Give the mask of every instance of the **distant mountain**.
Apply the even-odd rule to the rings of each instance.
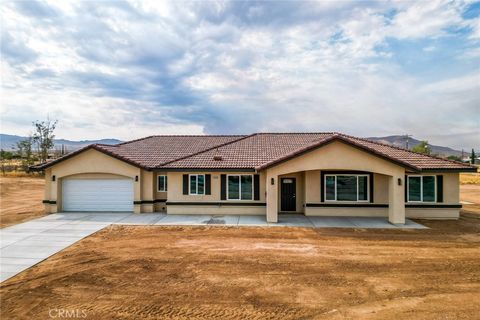
[[[403,148],[407,148],[407,137],[404,135],[391,135],[393,136],[379,137],[371,137],[367,138],[367,139],[382,143],[391,145]],[[429,144],[433,154],[446,157],[452,155],[461,157],[463,152],[447,147],[433,145]],[[415,146],[422,142],[412,137],[408,137],[408,149],[412,149]]]
[[[62,145],[64,145],[68,152],[76,150],[90,144],[98,143],[114,145],[123,141],[116,139],[85,140],[79,141],[75,141],[63,139],[55,139],[55,149],[61,149]],[[370,137],[366,139],[403,148],[406,148],[407,142],[407,137],[403,135],[391,135],[393,136],[377,137]],[[21,136],[4,134],[0,134],[0,148],[7,151],[16,150],[16,143],[26,138]],[[462,152],[451,148],[429,144],[433,153],[442,156],[451,156],[449,155],[461,156]],[[411,149],[422,141],[411,137],[408,137],[408,147]]]
[[[122,141],[115,139],[86,140],[76,141],[69,140],[63,139],[55,139],[54,141],[55,145],[54,149],[61,149],[63,144],[68,152],[76,150],[90,144],[94,144],[96,143],[113,145],[122,142]],[[21,136],[4,134],[0,134],[0,148],[6,151],[16,150],[16,143],[27,138]]]

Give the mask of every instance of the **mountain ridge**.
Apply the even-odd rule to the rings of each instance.
[[[60,149],[64,146],[68,152],[76,150],[81,148],[90,144],[107,144],[111,145],[123,142],[123,141],[117,139],[109,138],[104,139],[92,140],[83,140],[77,141],[65,139],[54,139],[54,149]],[[22,136],[5,134],[0,134],[0,149],[7,151],[11,151],[16,150],[16,143],[27,138]]]
[[[62,145],[69,151],[73,151],[88,145],[97,143],[100,144],[107,144],[111,145],[124,142],[120,140],[112,138],[105,138],[107,139],[87,140],[79,140],[79,141],[64,139],[54,139],[55,149],[61,149]],[[408,148],[411,149],[422,141],[406,135],[389,135],[391,136],[377,137],[367,137],[366,139],[403,148],[406,148],[408,140]],[[7,151],[11,151],[16,150],[16,143],[27,138],[18,135],[0,134],[0,149]],[[429,144],[433,154],[436,154],[442,156],[462,156],[462,151],[453,149],[453,148]]]

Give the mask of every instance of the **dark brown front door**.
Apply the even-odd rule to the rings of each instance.
[[[296,211],[296,179],[294,178],[281,178],[281,211]]]

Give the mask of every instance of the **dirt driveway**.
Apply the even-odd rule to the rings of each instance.
[[[45,183],[44,178],[34,177],[0,177],[1,202],[0,209],[0,226],[1,228],[29,220],[44,215],[44,207],[42,202],[44,195],[44,187]]]
[[[472,319],[480,315],[480,220],[475,215],[463,216],[460,221],[421,221],[433,228],[429,230],[398,230],[266,228],[186,227],[112,227],[82,241],[23,273],[3,283],[0,288],[2,300],[2,316],[6,319],[48,318],[51,310],[62,309],[86,314],[86,319],[340,319],[348,318],[395,319]]]

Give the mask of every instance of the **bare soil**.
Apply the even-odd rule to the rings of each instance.
[[[159,226],[141,227],[116,226],[107,228],[59,253],[40,264],[1,284],[1,314],[4,319],[49,319],[49,313],[59,309],[86,315],[86,319],[361,319],[478,319],[480,312],[480,222],[479,216],[466,214],[457,221],[420,221],[432,229],[426,230],[324,229],[290,228],[164,227]]]
[[[463,204],[463,211],[466,212],[480,215],[480,184],[471,184],[467,185],[460,185],[460,200],[463,201],[468,202],[468,204]]]
[[[44,189],[45,183],[43,178],[37,177],[0,177],[0,188],[1,192],[0,197],[0,226],[1,228],[45,215],[44,214],[44,207],[42,203],[44,195]]]

